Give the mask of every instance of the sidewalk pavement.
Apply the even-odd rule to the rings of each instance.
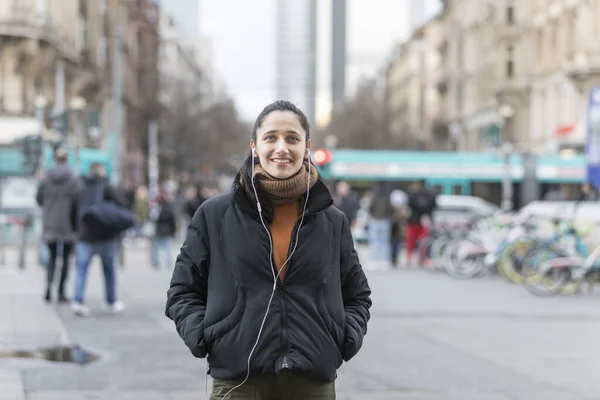
[[[41,343],[48,345],[57,345],[69,343],[66,330],[54,309],[42,301],[41,284],[32,284],[26,275],[14,268],[7,267],[0,270],[0,352],[12,350],[16,348],[26,350],[37,347]],[[0,359],[0,397],[4,400],[26,400],[20,370],[15,368],[16,362],[12,360]]]
[[[446,276],[412,269],[400,269],[393,271],[366,271],[373,291],[372,317],[362,351],[351,362],[342,366],[336,385],[339,400],[559,400],[590,400],[600,398],[600,383],[596,378],[595,366],[600,365],[600,356],[594,346],[600,330],[599,294],[541,299],[532,296],[522,288],[490,278],[458,282]],[[0,358],[0,400],[201,400],[205,395],[205,362],[193,357],[177,335],[173,324],[163,314],[172,265],[157,271],[151,267],[148,248],[133,248],[126,252],[126,267],[118,275],[118,290],[128,309],[121,315],[112,315],[105,309],[102,277],[97,258],[90,269],[87,299],[92,313],[89,318],[77,318],[66,306],[48,305],[42,299],[45,275],[31,250],[27,269],[20,270],[14,266],[0,267],[0,350],[64,344],[78,344],[103,358],[85,367],[35,360]],[[71,272],[68,288],[71,295],[73,276]]]

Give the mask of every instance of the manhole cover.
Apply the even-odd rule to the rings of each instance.
[[[100,359],[99,356],[85,350],[76,344],[72,346],[55,346],[30,350],[6,350],[0,351],[0,358],[27,358],[45,360],[53,362],[70,363],[81,365],[85,365],[96,361]]]

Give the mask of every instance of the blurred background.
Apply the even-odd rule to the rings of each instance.
[[[40,212],[35,196],[39,181],[54,164],[54,150],[67,149],[70,168],[84,176],[93,162],[103,164],[112,183],[127,197],[130,207],[154,208],[159,191],[171,194],[179,223],[176,244],[181,244],[190,217],[203,200],[229,190],[235,172],[247,154],[253,120],[266,105],[277,99],[291,100],[306,113],[312,126],[313,159],[339,206],[350,217],[358,249],[374,289],[374,328],[359,362],[341,369],[342,398],[405,399],[593,399],[600,395],[593,373],[600,360],[590,345],[598,336],[598,296],[580,290],[582,281],[570,275],[554,289],[542,284],[542,294],[580,294],[540,300],[521,287],[502,282],[525,283],[527,264],[542,265],[538,257],[559,258],[564,254],[528,238],[575,236],[588,247],[562,243],[580,264],[600,242],[598,194],[600,186],[600,0],[0,0],[0,321],[9,321],[0,331],[0,348],[75,341],[98,349],[99,358],[122,357],[90,370],[75,373],[85,384],[77,386],[66,370],[19,368],[17,391],[33,393],[27,399],[65,398],[59,392],[98,394],[108,387],[140,399],[156,388],[156,398],[195,398],[204,381],[202,366],[188,355],[161,311],[170,270],[154,271],[150,265],[152,238],[139,231],[124,235],[118,256],[124,296],[134,311],[115,320],[99,317],[81,321],[59,308],[48,314],[40,295],[47,250],[40,238]],[[370,205],[380,195],[397,210],[411,212],[407,199],[417,181],[438,203],[426,227],[430,234],[417,245],[420,270],[410,269],[404,251],[407,214],[382,215]],[[387,265],[377,265],[369,249],[369,223],[385,219],[389,225]],[[101,279],[93,278],[91,292],[99,304]],[[155,348],[138,359],[140,344]],[[148,337],[135,337],[142,326]],[[576,279],[578,288],[565,290]]]
[[[73,168],[84,174],[93,161],[104,163],[113,182],[130,192],[141,186],[165,185],[180,192],[186,185],[199,183],[213,190],[224,191],[247,149],[251,123],[265,105],[277,98],[293,100],[310,118],[321,174],[332,182],[347,179],[361,193],[377,181],[389,182],[389,190],[419,178],[443,194],[478,196],[497,205],[511,201],[505,208],[519,208],[533,200],[541,199],[552,189],[559,189],[568,198],[576,197],[582,183],[594,180],[587,169],[599,162],[600,106],[594,87],[599,83],[598,1],[490,1],[382,0],[372,4],[357,0],[155,1],[88,1],[2,0],[0,7],[1,44],[0,127],[0,208],[9,209],[32,207],[31,187],[52,162],[52,147],[68,147]]]

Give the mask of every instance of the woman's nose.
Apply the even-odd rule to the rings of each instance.
[[[277,152],[287,152],[288,150],[287,146],[284,140],[281,140],[277,142],[276,149]]]

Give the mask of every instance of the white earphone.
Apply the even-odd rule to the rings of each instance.
[[[225,400],[234,390],[239,388],[245,384],[249,378],[250,374],[250,364],[252,356],[259,342],[272,302],[275,293],[277,288],[277,283],[281,272],[290,260],[297,248],[300,230],[303,224],[309,197],[311,172],[310,149],[307,148],[306,153],[308,156],[308,168],[307,189],[306,196],[299,225],[296,234],[294,246],[289,256],[282,265],[282,266],[276,275],[273,263],[273,240],[270,232],[262,216],[262,208],[258,196],[254,181],[255,177],[255,173],[254,160],[256,156],[256,149],[252,147],[252,158],[251,171],[252,175],[251,179],[252,185],[256,200],[260,219],[262,225],[269,238],[270,244],[270,251],[269,258],[271,266],[271,270],[273,275],[273,286],[271,295],[255,342],[251,350],[247,360],[247,374],[244,380],[238,385],[232,388],[221,400]],[[205,394],[208,400],[208,385],[206,384]],[[208,380],[208,372],[207,377]]]

